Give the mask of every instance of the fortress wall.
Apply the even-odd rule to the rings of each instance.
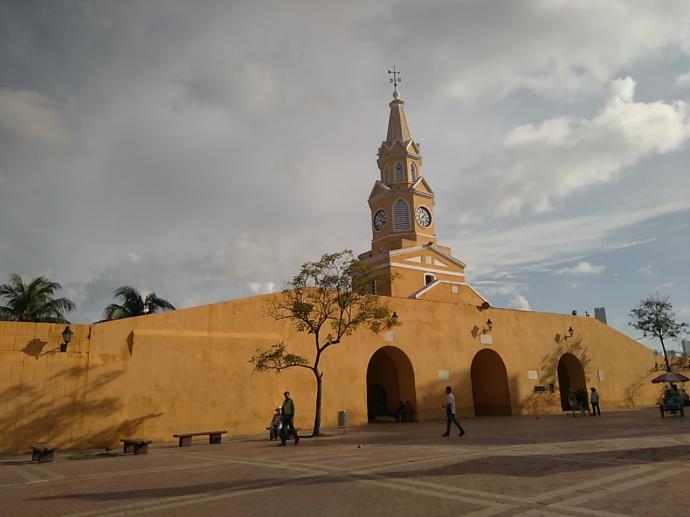
[[[313,424],[315,381],[311,371],[296,367],[278,375],[272,372],[254,373],[248,359],[258,350],[283,340],[292,352],[314,359],[313,336],[297,332],[284,322],[275,322],[264,313],[270,295],[266,295],[87,326],[73,325],[75,333],[68,354],[56,353],[64,325],[0,323],[0,452],[24,450],[35,441],[48,441],[62,447],[98,447],[117,445],[122,437],[141,436],[158,442],[171,441],[174,433],[226,429],[232,436],[262,433],[285,389],[290,389],[298,409],[297,425],[308,430]],[[417,412],[420,420],[443,419],[444,386],[451,385],[455,389],[460,416],[474,415],[471,373],[474,354],[485,348],[498,352],[506,367],[512,413],[561,412],[556,369],[561,354],[568,352],[578,356],[584,364],[589,384],[601,390],[603,410],[632,404],[626,389],[639,383],[633,402],[638,405],[653,404],[659,389],[643,378],[655,360],[649,349],[591,318],[501,309],[480,310],[478,306],[398,298],[382,298],[399,315],[400,326],[376,335],[363,329],[328,350],[322,357],[324,389],[322,427],[335,428],[338,409],[347,409],[350,426],[367,423],[367,397],[366,374],[370,358],[380,347],[395,346],[404,352],[414,368]],[[493,322],[491,346],[480,344],[481,331],[489,317]],[[534,394],[534,384],[556,384],[555,394]],[[576,330],[572,338],[556,340],[556,334],[563,336],[570,325]],[[538,370],[538,380],[529,380],[527,370]],[[602,381],[597,378],[598,370],[604,371]]]
[[[81,416],[86,390],[89,350],[89,326],[71,325],[74,333],[67,352],[59,353],[64,324],[9,322],[0,322],[0,452],[14,452],[25,449],[33,443],[49,442],[61,447],[77,443],[81,438]]]

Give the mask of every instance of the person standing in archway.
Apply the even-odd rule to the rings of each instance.
[[[465,432],[461,425],[456,418],[456,402],[450,386],[446,386],[445,390],[446,394],[446,403],[441,407],[446,409],[447,421],[447,428],[445,433],[440,436],[444,437],[448,437],[450,432],[451,427],[451,423],[453,423],[458,427],[460,431],[459,436],[463,436]]]
[[[591,403],[592,409],[591,416],[601,416],[601,413],[599,405],[600,395],[598,391],[593,387],[591,387]]]

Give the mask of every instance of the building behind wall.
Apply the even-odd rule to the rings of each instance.
[[[403,101],[396,95],[389,105],[388,130],[378,152],[377,176],[369,196],[372,235],[371,248],[359,258],[392,274],[397,280],[375,286],[381,301],[398,314],[401,325],[377,334],[361,329],[322,356],[324,377],[323,426],[336,427],[337,410],[346,409],[350,425],[364,425],[370,420],[392,414],[401,400],[414,406],[417,420],[444,419],[439,409],[446,385],[453,386],[460,415],[513,415],[566,410],[566,390],[595,385],[604,395],[603,408],[654,403],[657,393],[644,379],[655,359],[650,350],[594,318],[496,308],[465,281],[465,264],[436,239],[435,194],[423,169],[421,150],[412,137]],[[74,325],[75,336],[66,353],[59,353],[61,325],[0,322],[0,452],[25,451],[32,442],[50,442],[62,448],[113,446],[123,437],[136,435],[160,442],[172,440],[172,434],[218,428],[228,429],[231,435],[262,434],[284,389],[289,388],[298,408],[297,424],[309,429],[314,415],[315,384],[311,372],[299,367],[279,375],[253,372],[248,360],[259,350],[284,341],[292,352],[310,358],[314,352],[311,338],[267,317],[265,307],[277,293],[91,325]]]

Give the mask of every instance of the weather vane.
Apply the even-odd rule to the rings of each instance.
[[[397,85],[402,82],[401,81],[401,77],[397,77],[401,74],[400,73],[396,68],[394,65],[393,70],[388,70],[388,74],[392,75],[392,79],[391,77],[388,81],[394,85],[394,95],[398,96],[397,95]]]

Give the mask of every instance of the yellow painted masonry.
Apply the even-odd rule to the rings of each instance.
[[[290,390],[297,406],[297,425],[310,429],[314,412],[315,384],[311,371],[298,368],[281,373],[254,373],[248,359],[258,350],[283,340],[293,352],[313,358],[312,338],[264,315],[266,303],[272,294],[99,324],[73,325],[74,335],[67,354],[58,352],[64,325],[0,322],[0,452],[26,451],[33,442],[49,442],[63,448],[115,446],[124,437],[138,436],[159,442],[172,440],[175,433],[223,429],[236,436],[263,432],[285,388]],[[368,415],[367,368],[376,350],[393,346],[408,358],[411,369],[389,374],[393,378],[400,377],[400,397],[414,397],[419,420],[440,419],[445,385],[453,386],[461,416],[473,415],[478,394],[473,392],[471,365],[478,351],[493,350],[504,363],[510,400],[506,403],[513,414],[561,411],[557,366],[562,355],[572,353],[584,367],[588,387],[595,386],[601,393],[601,409],[654,404],[659,391],[646,376],[656,361],[650,350],[592,318],[481,307],[474,303],[452,303],[402,298],[380,299],[399,315],[400,325],[377,335],[362,329],[327,351],[323,357],[324,386],[323,407],[324,427],[335,427],[337,410],[347,410],[350,425],[365,425]],[[535,384],[546,386],[547,393],[535,393]],[[487,371],[474,373],[489,378],[497,373]],[[490,331],[486,329],[487,318],[494,322]],[[388,389],[389,400],[398,393]],[[554,393],[548,393],[549,384],[554,384]],[[384,367],[378,363],[372,374]]]

